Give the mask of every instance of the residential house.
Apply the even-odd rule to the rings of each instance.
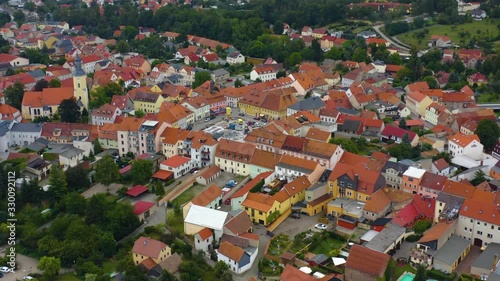
[[[451,41],[449,37],[442,35],[432,35],[428,45],[430,47],[444,48],[452,46],[451,45]]]
[[[226,80],[230,78],[230,73],[226,70],[222,68],[221,69],[217,69],[210,72],[210,74],[213,82],[214,81],[216,83],[222,83],[228,81]]]
[[[26,162],[26,165],[23,172],[23,175],[27,176],[32,179],[36,179],[36,180],[40,181],[48,176],[50,172],[50,170],[52,163],[38,156],[34,156]]]
[[[409,167],[403,174],[402,180],[402,184],[401,186],[403,191],[414,194],[416,194],[418,191],[422,178],[426,172],[424,169],[420,169],[415,167]]]
[[[444,106],[437,103],[433,102],[425,109],[424,120],[428,122],[433,125],[437,125],[439,123],[443,121],[447,122],[442,124],[445,125],[450,125],[451,120],[447,121],[446,119],[448,115],[451,119],[452,117],[451,112]]]
[[[204,190],[197,195],[189,202],[182,207],[184,217],[188,214],[189,209],[192,204],[212,209],[217,209],[222,203],[222,197],[223,195],[221,189],[217,185],[213,184],[204,189]]]
[[[241,204],[246,198],[252,188],[253,188],[262,181],[264,186],[265,185],[275,181],[273,174],[275,172],[272,170],[257,175],[253,179],[249,181],[238,190],[229,198],[231,203],[231,210],[243,210]]]
[[[42,127],[41,137],[46,139],[52,142],[63,144],[73,143],[77,141],[86,141],[91,142],[95,139],[97,135],[96,131],[98,127],[91,125],[87,124],[54,122],[44,123]]]
[[[42,128],[43,124],[37,123],[12,123],[10,130],[10,144],[24,147],[36,141],[41,136]]]
[[[429,197],[425,197],[417,194],[413,194],[413,199],[410,204],[399,210],[394,216],[392,221],[398,225],[406,228],[411,227],[419,220],[433,220],[436,203],[436,199]]]
[[[442,222],[434,225],[424,233],[424,235],[419,239],[415,248],[411,249],[409,253],[410,257],[410,261],[414,263],[419,264],[426,266],[432,266],[432,255],[445,244],[452,235],[456,226],[456,222]]]
[[[182,105],[177,103],[169,102],[164,102],[160,107],[158,115],[158,120],[162,121],[168,124],[172,127],[178,127],[184,129],[193,124],[195,119],[195,115],[193,111]]]
[[[253,81],[259,80],[263,82],[270,81],[276,79],[277,77],[278,70],[272,67],[263,65],[264,66],[253,69],[250,73],[250,79]]]
[[[324,131],[320,129],[313,127],[311,128],[310,128],[305,136],[305,138],[320,141],[327,143],[329,142],[332,136],[332,135],[330,132]]]
[[[21,67],[29,65],[29,59],[13,55],[7,54],[0,54],[0,63],[8,63],[13,67]]]
[[[224,229],[224,225],[228,218],[229,213],[196,205],[195,204],[191,204],[187,213],[184,219],[184,230],[185,234],[190,235],[194,235],[198,233],[205,228],[209,228],[214,234],[214,240],[219,241],[223,234]]]
[[[133,56],[123,61],[123,66],[131,67],[132,68],[137,70],[141,70],[143,73],[147,73],[151,72],[151,64],[144,57],[140,56]]]
[[[464,134],[465,135],[474,135],[477,128],[478,122],[474,120],[471,119],[463,123],[462,124],[460,127],[460,133]]]
[[[440,270],[447,273],[451,273],[455,271],[462,260],[466,257],[470,250],[472,245],[470,241],[458,236],[451,236],[447,242],[433,255],[433,261],[432,265],[434,269]]]
[[[345,265],[345,269],[344,280],[347,281],[360,281],[358,280],[375,281],[384,276],[384,274],[390,259],[389,255],[379,252],[370,249],[359,245],[354,245],[351,249]]]
[[[208,228],[203,228],[202,230],[195,234],[194,238],[195,244],[195,249],[198,251],[208,252],[212,247],[214,239],[213,234],[213,232]]]
[[[157,264],[166,259],[171,255],[171,250],[169,246],[160,241],[154,239],[143,237],[141,237],[135,241],[132,250],[132,255],[133,261],[135,265],[144,265],[148,266],[150,262],[151,263]]]
[[[236,51],[232,51],[234,52],[229,53],[226,59],[227,63],[231,65],[244,63],[245,61],[245,56],[243,56],[240,52]]]
[[[474,160],[478,160],[482,159],[483,146],[480,142],[479,138],[476,134],[472,135],[466,135],[458,133],[448,138],[448,150],[451,156],[455,157],[463,155],[468,157]]]
[[[485,19],[487,17],[487,13],[484,10],[480,9],[476,9],[471,12],[471,16],[474,20],[478,20],[479,21]]]
[[[99,143],[103,149],[118,149],[118,139],[117,132],[118,126],[115,124],[111,124],[107,123],[100,127],[98,133],[98,137]]]
[[[405,99],[406,105],[412,113],[413,113],[419,116],[425,116],[426,111],[425,113],[427,107],[431,104],[432,104],[432,99],[428,96],[419,92],[412,92],[407,95]]]
[[[250,174],[250,164],[254,156],[255,150],[256,150],[255,145],[247,143],[243,143],[225,139],[222,139],[219,144],[216,150],[215,157],[215,164],[219,166],[223,170],[235,174],[246,176]]]
[[[325,167],[314,161],[310,160],[303,159],[289,155],[283,155],[275,167],[275,177],[288,182],[292,181],[297,178],[302,176],[306,176],[310,183],[316,183],[324,172]]]
[[[217,250],[217,259],[226,263],[231,271],[237,274],[241,274],[250,269],[254,261],[257,256],[258,250],[253,248],[253,252],[248,252],[240,247],[232,244],[228,242],[222,242]]]
[[[302,271],[290,264],[286,264],[286,265],[282,272],[280,276],[280,281],[292,280],[303,281],[314,281],[318,280],[314,277]],[[248,281],[252,281],[254,280],[250,280]]]
[[[469,76],[468,76],[467,80],[469,84],[469,85],[473,86],[474,84],[479,85],[486,84],[488,83],[488,79],[486,75],[485,75],[481,73],[477,72],[473,74]]]
[[[472,263],[470,273],[471,275],[483,277],[489,277],[489,275],[499,275],[495,271],[496,268],[498,268],[498,260],[499,258],[498,254],[500,251],[500,243],[490,243],[486,248]],[[491,278],[494,280],[496,279]],[[485,279],[488,280],[490,279]]]
[[[183,156],[176,155],[172,157],[163,161],[160,165],[160,170],[168,171],[173,173],[174,178],[176,179],[184,175],[190,171],[192,167],[191,163],[191,159]]]
[[[134,111],[141,111],[145,113],[158,113],[163,102],[163,98],[159,93],[148,92],[140,90],[141,91],[129,91],[128,95],[133,103]]]
[[[297,100],[293,95],[293,88],[288,88],[290,89],[275,90],[260,93],[256,92],[244,96],[238,101],[238,106],[242,112],[250,115],[269,118],[273,118],[277,119],[286,117],[288,107],[296,102]]]
[[[435,174],[446,176],[448,176],[451,174],[452,168],[448,162],[446,162],[444,158],[441,158],[437,160],[432,162],[431,168],[431,172]]]
[[[151,216],[156,212],[156,203],[152,202],[141,201],[137,201],[133,206],[133,211],[134,213],[138,218],[140,222],[144,222]]]
[[[405,130],[401,128],[390,125],[385,126],[385,127],[381,133],[380,137],[383,142],[387,142],[391,140],[398,144],[403,142],[403,138],[406,136],[404,135],[408,136],[408,139],[412,147],[414,147],[418,144],[419,138],[419,136],[415,133],[411,131]]]
[[[210,116],[210,105],[207,100],[203,97],[196,97],[194,98],[187,99],[181,104],[185,107],[193,112],[195,121],[201,121]]]
[[[190,131],[185,137],[185,139],[181,139],[178,148],[177,153],[191,159],[191,166],[197,168],[202,168],[214,164],[217,142],[210,134],[202,131]]]
[[[384,190],[380,189],[374,193],[366,203],[363,208],[363,215],[367,220],[373,221],[379,218],[385,217],[390,210],[391,205],[391,201]]]
[[[388,161],[382,169],[382,174],[386,180],[387,185],[390,187],[400,190],[402,185],[403,175],[403,174],[408,170],[409,166],[402,163],[390,161]]]
[[[254,156],[250,163],[250,177],[254,178],[258,175],[264,172],[271,171],[275,171],[277,165],[281,159],[282,155],[274,152],[260,149],[256,149]],[[259,145],[256,146],[259,147]]]
[[[418,194],[427,197],[436,198],[438,195],[442,190],[447,179],[447,177],[442,175],[436,174],[429,172],[425,172],[420,181],[420,184],[418,190]]]
[[[317,97],[312,97],[310,98],[298,101],[289,106],[288,107],[287,112],[287,116],[289,116],[301,111],[306,111],[316,116],[319,116],[320,111],[325,108],[325,103],[321,98]]]
[[[337,145],[311,139],[302,138],[288,135],[286,138],[282,146],[282,153],[298,157],[303,159],[316,161],[321,165],[326,167],[326,169],[333,169],[343,155],[344,151],[341,147]]]
[[[105,104],[99,108],[95,110],[91,113],[91,120],[92,125],[97,125],[101,126],[105,124],[111,124],[115,123],[116,118],[121,115],[121,110],[117,107],[110,104]]]

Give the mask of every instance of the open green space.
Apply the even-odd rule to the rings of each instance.
[[[329,253],[333,250],[337,250],[339,249],[343,246],[344,242],[336,239],[332,237],[323,237],[320,241],[319,243],[315,243],[311,245],[310,252],[317,254],[323,254],[329,256]]]
[[[396,36],[400,41],[410,46],[414,45],[421,49],[426,49],[429,41],[432,35],[444,35],[450,38],[453,44],[461,44],[461,41],[468,43],[475,36],[476,40],[483,39],[491,40],[500,34],[497,26],[498,22],[497,20],[484,20],[482,21],[475,21],[471,23],[467,23],[456,25],[434,25],[412,31]],[[430,30],[423,38],[417,38],[417,34],[424,29]]]
[[[279,235],[275,237],[272,239],[268,249],[268,254],[279,257],[282,254],[287,251],[292,243],[292,241],[287,234],[279,234]]]
[[[190,201],[198,194],[206,188],[207,187],[199,185],[195,182],[192,187],[191,187],[180,195],[170,202],[172,206],[181,206]]]
[[[57,280],[60,281],[81,281],[81,279],[80,279],[73,274],[75,273],[65,273],[67,274],[60,275]]]

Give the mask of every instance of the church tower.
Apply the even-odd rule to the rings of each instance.
[[[82,68],[82,62],[79,56],[77,54],[74,61],[75,69],[73,75],[74,96],[78,104],[82,107],[88,110],[89,96],[86,81],[86,75]]]

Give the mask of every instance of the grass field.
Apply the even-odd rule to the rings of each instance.
[[[429,30],[428,34],[421,40],[414,35],[423,29],[413,30],[413,31],[396,36],[400,41],[410,46],[414,45],[421,49],[425,49],[432,35],[443,35],[447,36],[451,39],[452,43],[460,45],[462,39],[467,44],[471,38],[476,37],[476,39],[483,38],[495,38],[499,33],[497,25],[500,21],[490,20],[489,19],[481,21],[475,21],[471,23],[467,23],[458,25],[433,25],[424,28]],[[460,36],[461,32],[465,36]]]
[[[325,237],[320,244],[316,245],[315,245],[309,250],[313,253],[318,254],[324,254],[328,256],[330,252],[331,251],[335,249],[340,249],[344,243],[344,242],[341,241],[330,237]]]
[[[58,281],[80,281],[82,280],[78,278],[73,274],[75,273],[67,273],[62,275],[61,274],[58,278]]]

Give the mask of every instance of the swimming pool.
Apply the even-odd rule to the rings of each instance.
[[[411,273],[406,272],[397,280],[400,281],[412,281],[414,279],[415,275]]]

